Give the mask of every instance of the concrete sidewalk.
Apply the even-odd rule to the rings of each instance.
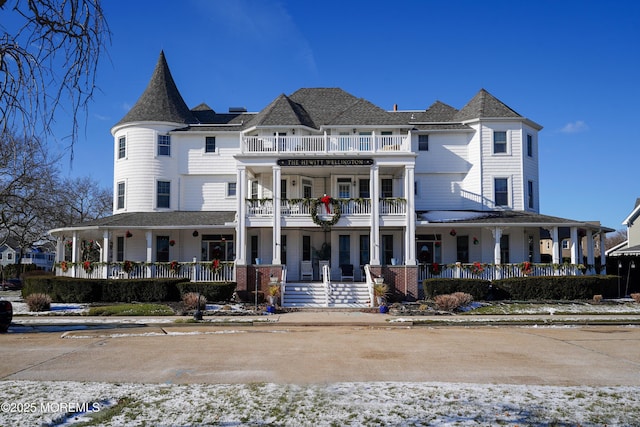
[[[277,324],[284,326],[359,326],[382,327],[433,326],[516,325],[640,325],[640,314],[583,314],[561,315],[542,314],[520,315],[471,315],[465,314],[416,316],[404,316],[356,311],[313,310],[261,315],[205,315],[202,321],[194,322],[191,316],[47,316],[15,316],[10,329],[21,326],[52,325],[125,325],[203,325],[247,325],[256,326]]]

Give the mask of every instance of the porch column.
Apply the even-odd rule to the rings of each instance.
[[[560,264],[559,249],[559,238],[558,227],[553,227],[551,231],[552,241],[552,263],[555,264]]]
[[[571,250],[571,264],[575,265],[580,264],[579,249],[578,235],[578,231],[577,227],[570,227]]]
[[[587,245],[587,258],[588,270],[590,274],[595,274],[595,268],[594,243],[593,232],[590,228],[586,231]]]
[[[78,254],[77,256],[78,248],[78,238],[77,231],[73,231],[72,242],[72,251],[71,255],[72,269],[72,277],[76,277],[76,273],[77,269],[76,264],[78,261]]]
[[[416,227],[415,204],[415,180],[414,176],[415,172],[415,165],[407,165],[405,168],[405,188],[406,210],[407,208],[406,217],[405,246],[405,265],[416,265],[416,245],[415,241]]]
[[[146,244],[146,261],[149,265],[147,267],[147,277],[151,277],[151,267],[150,262],[151,264],[153,260],[152,255],[153,257],[152,235],[152,231],[147,231],[145,232]]]
[[[236,254],[235,261],[236,265],[246,265],[246,210],[247,206],[246,202],[247,194],[247,181],[246,168],[242,166],[237,169],[237,181],[238,199],[236,225]]]
[[[607,274],[606,269],[606,264],[605,245],[606,235],[603,231],[602,228],[599,233],[600,241],[600,255],[601,261],[600,259],[601,266],[600,273],[601,275],[605,275]]]
[[[370,248],[370,265],[381,265],[380,259],[379,230],[379,196],[380,192],[379,185],[379,166],[375,163],[370,170],[371,215]]]
[[[273,166],[272,170],[273,172],[273,232],[272,255],[272,264],[277,265],[281,264],[280,252],[281,238],[281,167],[277,166]]]
[[[108,271],[109,249],[109,232],[105,230],[103,233],[103,239],[101,255],[101,259],[103,266],[102,276],[104,279],[108,278]]]
[[[494,238],[494,264],[496,267],[496,279],[502,279],[502,274],[501,269],[497,266],[500,266],[501,262],[501,245],[500,243],[503,229],[499,227],[492,228],[492,234]]]
[[[56,262],[60,262],[64,260],[64,241],[63,236],[58,236],[56,239]]]

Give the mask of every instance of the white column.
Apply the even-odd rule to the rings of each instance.
[[[108,278],[108,266],[107,264],[109,260],[109,232],[105,230],[103,233],[103,239],[101,255],[101,261],[104,262],[102,275],[104,279]]]
[[[273,166],[273,221],[272,264],[277,265],[281,264],[280,252],[281,238],[281,168],[278,166]]]
[[[571,252],[571,264],[580,264],[579,253],[578,231],[577,227],[571,227],[570,230]]]
[[[605,247],[606,233],[604,233],[601,229],[599,234],[600,240],[600,253],[601,261],[600,259],[601,266],[600,273],[601,275],[605,275],[607,274],[606,269],[606,262]]]
[[[406,211],[405,247],[405,265],[417,265],[416,254],[416,246],[415,242],[416,226],[415,203],[415,169],[414,165],[407,165],[405,168],[405,196],[407,213]]]
[[[590,273],[593,274],[595,273],[595,256],[593,232],[590,228],[586,231],[587,245],[587,263],[590,267],[589,268]]]
[[[552,263],[555,264],[560,264],[559,247],[559,240],[558,227],[553,227],[551,231],[552,241]]]
[[[77,268],[75,264],[78,262],[78,238],[77,231],[73,231],[72,242],[72,251],[71,255],[72,259],[71,258],[72,266],[72,277],[76,277],[76,274]]]
[[[246,201],[248,189],[247,188],[248,184],[247,180],[246,169],[243,165],[237,169],[237,195],[238,199],[237,203],[236,234],[236,250],[235,265],[246,265],[247,240],[246,237],[246,212],[247,206]]]
[[[147,277],[151,277],[151,266],[150,264],[153,260],[152,255],[153,257],[152,235],[152,231],[146,231],[145,233],[146,245],[146,262],[149,264],[146,269],[147,271]]]
[[[493,261],[495,265],[499,265],[502,263],[501,260],[501,247],[500,242],[502,234],[502,228],[498,227],[494,227],[496,228],[492,229],[492,234],[494,238],[494,261]]]
[[[379,196],[380,192],[379,185],[379,168],[377,164],[374,164],[370,170],[370,179],[371,213],[370,249],[370,265],[381,265],[380,256],[380,248],[379,239],[380,235],[379,224]]]
[[[63,236],[58,236],[56,239],[56,262],[60,262],[64,260],[64,241]]]

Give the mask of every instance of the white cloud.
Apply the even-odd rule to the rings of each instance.
[[[561,132],[566,133],[577,133],[584,132],[588,130],[589,130],[589,126],[583,121],[582,120],[578,120],[576,121],[567,123],[561,130]]]

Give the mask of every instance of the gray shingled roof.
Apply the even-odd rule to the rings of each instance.
[[[73,227],[81,227],[121,228],[160,228],[191,227],[220,226],[235,221],[235,212],[221,211],[174,211],[170,212],[139,212],[118,214],[103,218],[74,225]]]
[[[479,118],[522,118],[522,116],[496,98],[484,89],[482,89],[456,114],[455,119],[458,121],[462,121]]]
[[[163,52],[162,50],[149,84],[134,106],[116,125],[116,126],[126,123],[145,121],[157,121],[189,124],[196,123],[196,119],[188,107],[180,94],[172,77]]]
[[[295,126],[300,125],[313,128],[316,127],[313,120],[302,105],[293,101],[283,93],[273,101],[256,115],[251,121],[250,126]]]

